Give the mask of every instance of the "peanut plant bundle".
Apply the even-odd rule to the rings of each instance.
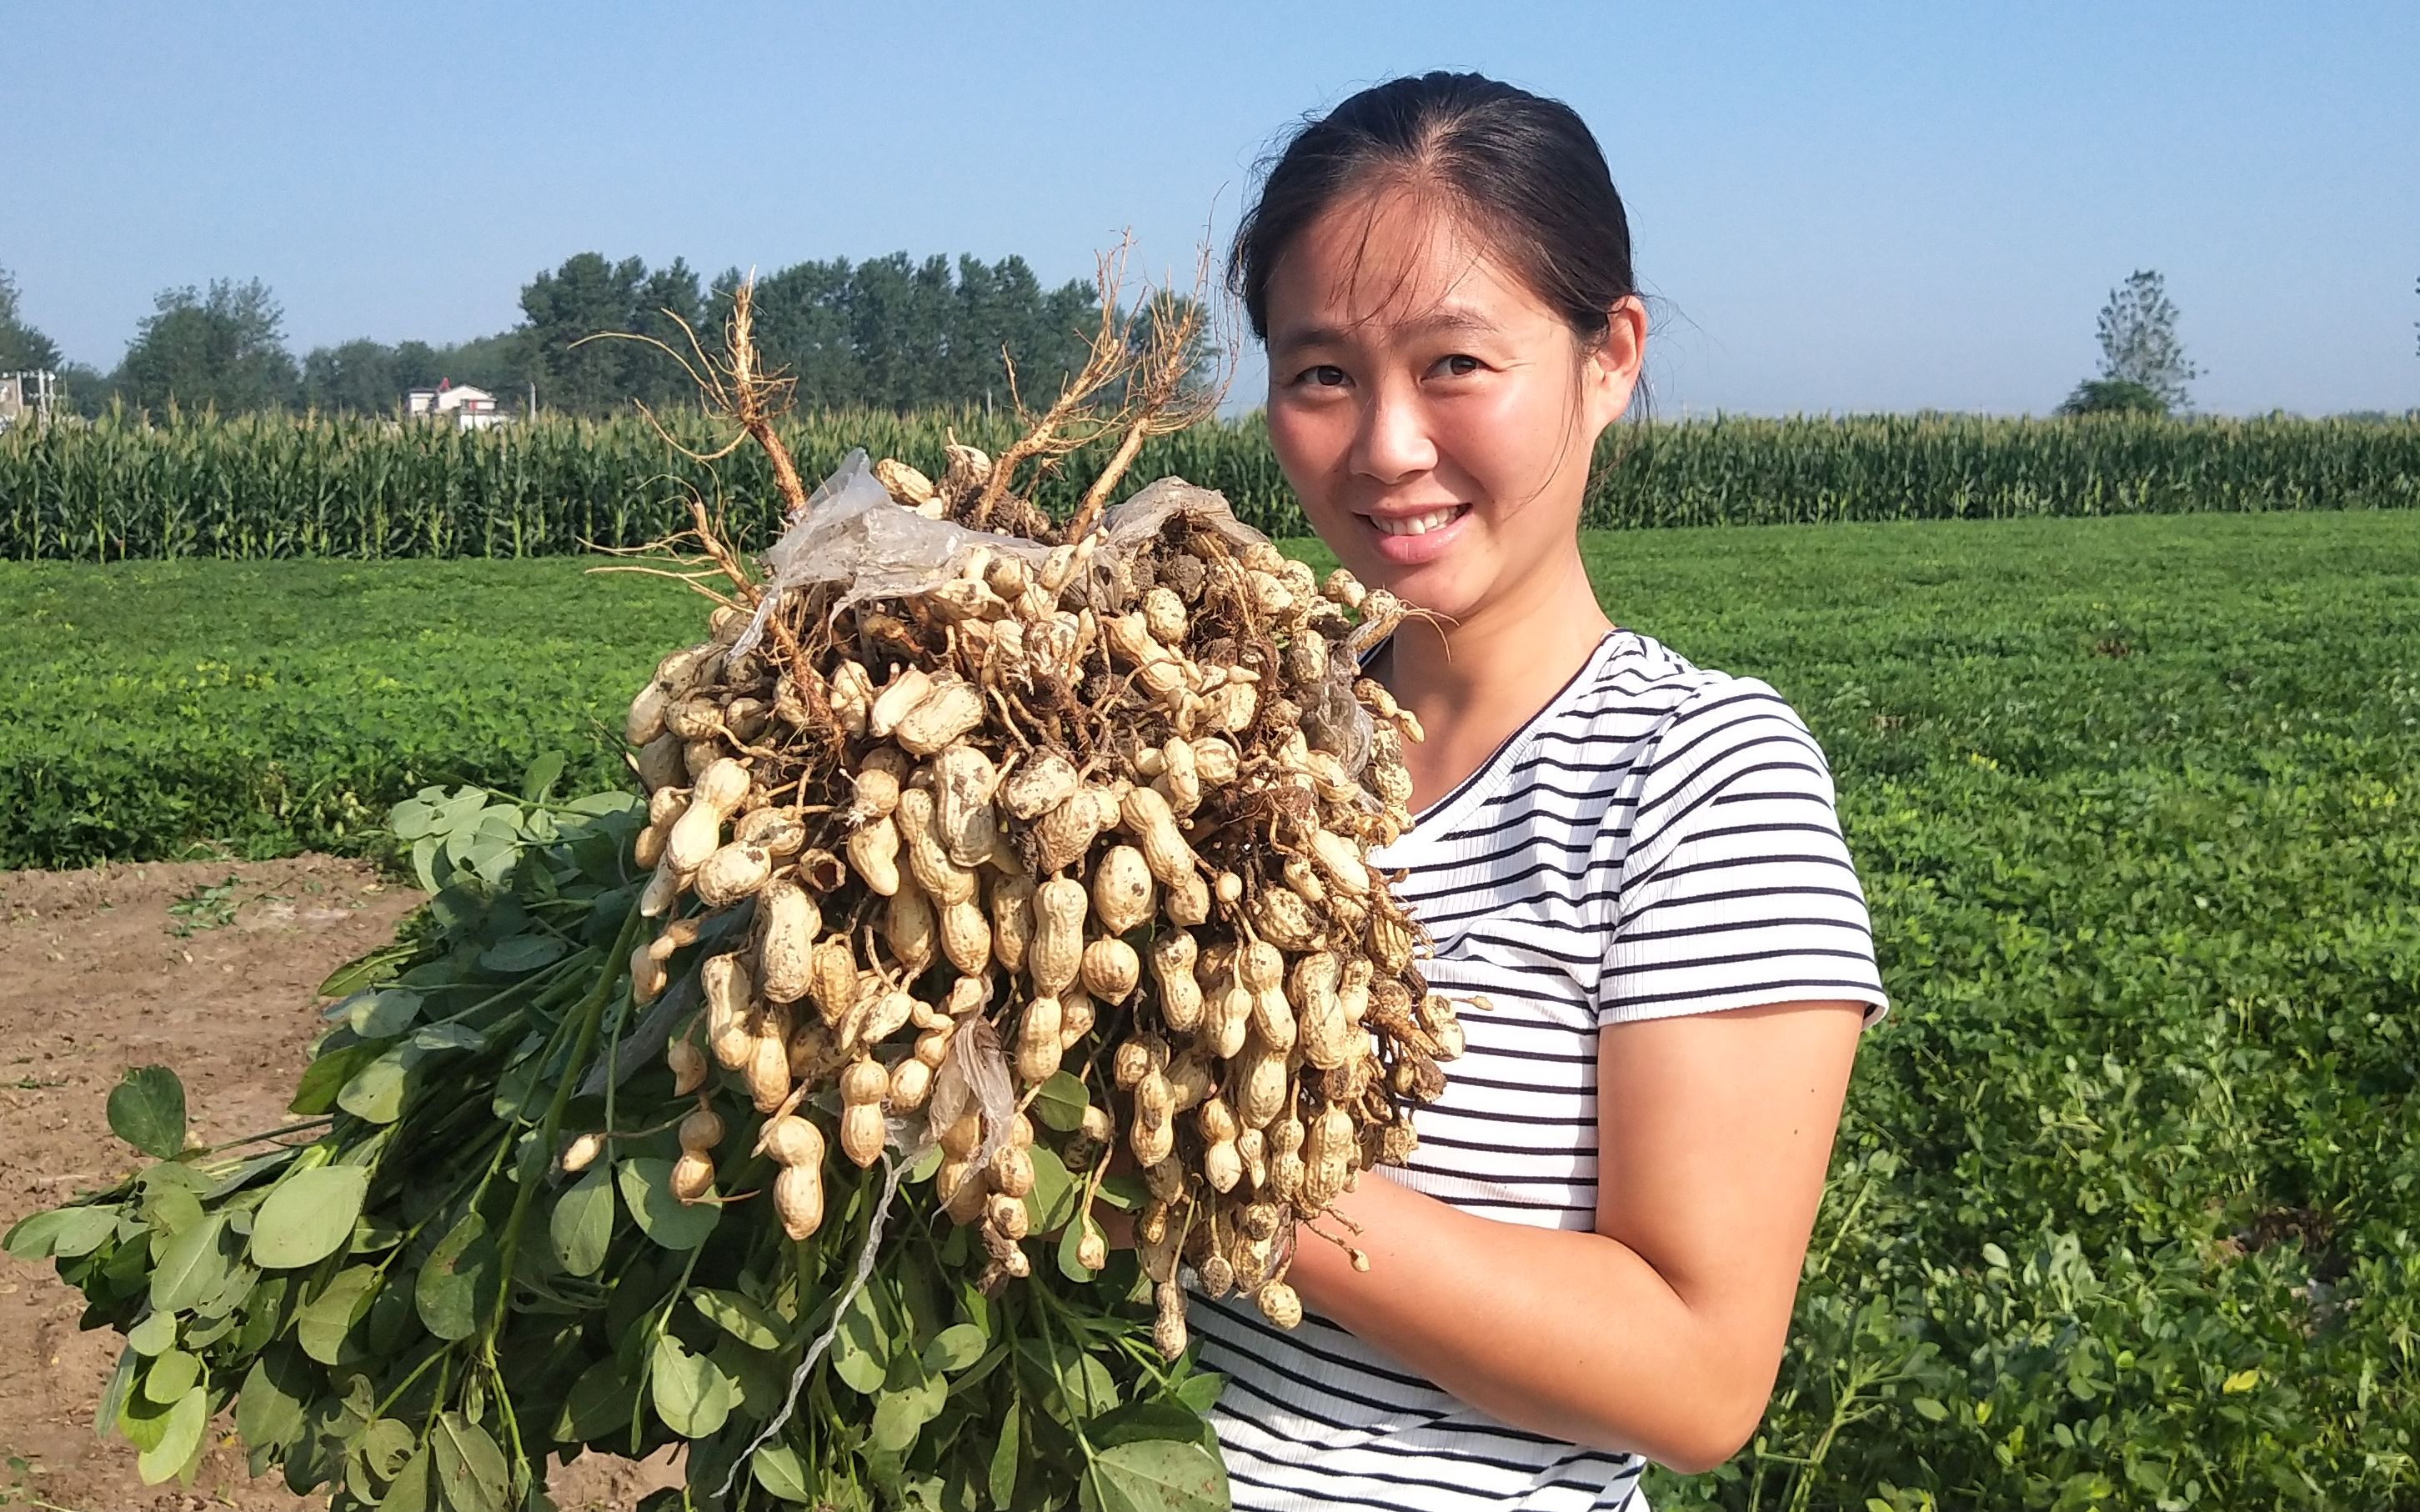
[[[711,1102],[709,1060],[766,1121],[752,1154],[770,1149],[784,1171],[773,1197],[794,1240],[818,1227],[823,1139],[798,1116],[807,1098],[836,1090],[839,1153],[861,1168],[876,1163],[899,1120],[916,1119],[942,1151],[934,1192],[954,1222],[975,1226],[987,1261],[980,1287],[1023,1276],[1035,1139],[1028,1106],[1048,1086],[1086,1112],[1055,1154],[1086,1178],[1075,1218],[1080,1255],[1099,1267],[1093,1201],[1113,1150],[1125,1150],[1150,1193],[1135,1226],[1165,1356],[1184,1349],[1180,1259],[1196,1263],[1211,1296],[1240,1287],[1281,1327],[1300,1317],[1283,1275],[1296,1217],[1315,1218],[1360,1168],[1409,1152],[1405,1102],[1436,1096],[1460,1036],[1452,1005],[1426,990],[1411,960],[1418,933],[1364,858],[1410,822],[1399,744],[1418,724],[1358,672],[1357,656],[1402,611],[1339,571],[1326,584],[1233,521],[1216,496],[1164,479],[1070,545],[985,535],[900,506],[960,515],[979,493],[989,459],[961,447],[954,498],[894,463],[840,473],[768,557],[780,575],[752,609],[721,608],[712,639],[667,656],[630,707],[627,733],[651,799],[634,858],[655,869],[638,906],[656,931],[630,957],[635,1000],[651,1003],[693,958],[704,1006],[675,1029],[666,1054],[679,1089]],[[713,1180],[712,1138],[686,1145],[675,1184],[701,1191]],[[868,595],[863,563],[879,555],[879,577],[926,563],[908,591]],[[710,950],[698,941],[742,910],[745,937]]]
[[[555,800],[546,772],[521,795],[428,789],[390,819],[433,897],[398,941],[331,978],[332,1020],[293,1103],[310,1121],[210,1151],[185,1148],[181,1089],[157,1067],[129,1075],[111,1120],[158,1163],[10,1232],[10,1253],[51,1259],[128,1344],[100,1408],[157,1480],[195,1464],[212,1414],[229,1404],[254,1463],[346,1507],[540,1507],[548,1458],[686,1446],[686,1485],[664,1506],[1058,1507],[1206,1512],[1226,1504],[1225,1476],[1204,1418],[1220,1384],[1187,1353],[1187,1292],[1248,1302],[1281,1328],[1302,1317],[1286,1273],[1302,1242],[1351,1242],[1319,1222],[1341,1191],[1415,1147],[1408,1109],[1439,1094],[1463,1031],[1415,964],[1424,941],[1367,856],[1411,823],[1402,748],[1420,729],[1358,666],[1404,607],[1336,572],[1324,582],[1234,519],[1218,496],[1169,478],[1062,530],[1008,486],[1015,459],[954,446],[942,479],[852,456],[751,570],[700,521],[698,539],[721,583],[699,641],[667,655],[629,704],[626,733],[641,791]],[[1109,1248],[1102,1210],[1124,1210],[1134,1247]]]

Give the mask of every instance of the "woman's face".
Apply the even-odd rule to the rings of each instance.
[[[1342,201],[1305,231],[1276,263],[1268,285],[1268,418],[1273,446],[1314,528],[1356,577],[1456,622],[1517,601],[1523,588],[1575,555],[1579,507],[1595,439],[1626,407],[1637,375],[1643,315],[1626,300],[1602,349],[1583,355],[1568,323],[1536,297],[1435,201],[1404,189]]]

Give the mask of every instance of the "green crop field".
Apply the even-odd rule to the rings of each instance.
[[[772,522],[777,497],[764,455],[752,445],[708,467],[682,457],[645,419],[563,420],[475,432],[368,420],[266,415],[182,417],[153,427],[129,419],[0,431],[0,560],[527,557],[638,545],[687,527],[691,496],[725,510],[743,531]],[[2420,505],[2420,415],[2398,420],[2183,419],[2122,414],[2057,419],[1923,414],[1775,419],[1730,418],[1614,427],[1600,444],[1585,522],[1600,528],[2178,513],[2407,508]],[[1275,535],[1307,532],[1257,414],[1152,440],[1132,467],[1137,481],[1174,473],[1224,493],[1242,518]],[[939,474],[947,437],[999,451],[1018,433],[1006,411],[800,413],[783,430],[802,472],[820,478],[859,444]],[[1039,482],[1034,498],[1063,516],[1104,458],[1097,447]],[[692,413],[664,417],[693,451],[715,452],[729,435]]]
[[[1865,1047],[1776,1403],[1756,1446],[1718,1475],[1657,1487],[1660,1507],[2390,1507],[2420,1499],[2420,516],[2313,513],[1783,527],[1592,534],[1587,549],[1609,612],[1703,663],[1766,678],[1800,709],[1830,753],[1896,1009]],[[0,564],[0,646],[13,673],[0,704],[0,865],[60,865],[105,856],[371,846],[382,806],[426,781],[512,781],[536,754],[560,749],[588,781],[608,780],[621,707],[659,651],[691,637],[699,611],[671,585],[552,561]]]

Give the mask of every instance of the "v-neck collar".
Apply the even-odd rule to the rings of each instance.
[[[1618,642],[1636,639],[1617,625],[1606,632],[1581,665],[1540,707],[1511,733],[1454,787],[1414,815],[1411,828],[1395,844],[1383,848],[1388,865],[1403,864],[1406,848],[1418,848],[1424,840],[1448,832],[1450,825],[1484,798],[1493,797],[1533,741],[1537,731],[1563,706],[1575,689],[1593,681],[1605,663],[1611,659]],[[1370,656],[1374,656],[1381,647],[1373,647]]]

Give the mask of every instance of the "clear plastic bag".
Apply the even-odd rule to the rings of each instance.
[[[791,518],[783,536],[761,555],[768,578],[753,616],[733,649],[741,654],[756,645],[785,595],[812,585],[837,585],[833,612],[869,599],[911,596],[954,579],[976,550],[1038,566],[1056,548],[1024,537],[977,531],[900,506],[875,477],[863,448],[853,450]],[[1107,511],[1091,558],[1087,585],[1096,605],[1113,602],[1110,585],[1120,565],[1149,546],[1176,517],[1220,536],[1239,553],[1268,539],[1235,517],[1222,495],[1172,476],[1156,481]],[[1349,776],[1358,776],[1367,764],[1372,727],[1368,714],[1352,695],[1350,671],[1339,668],[1302,709],[1305,736],[1312,748],[1336,755]]]

